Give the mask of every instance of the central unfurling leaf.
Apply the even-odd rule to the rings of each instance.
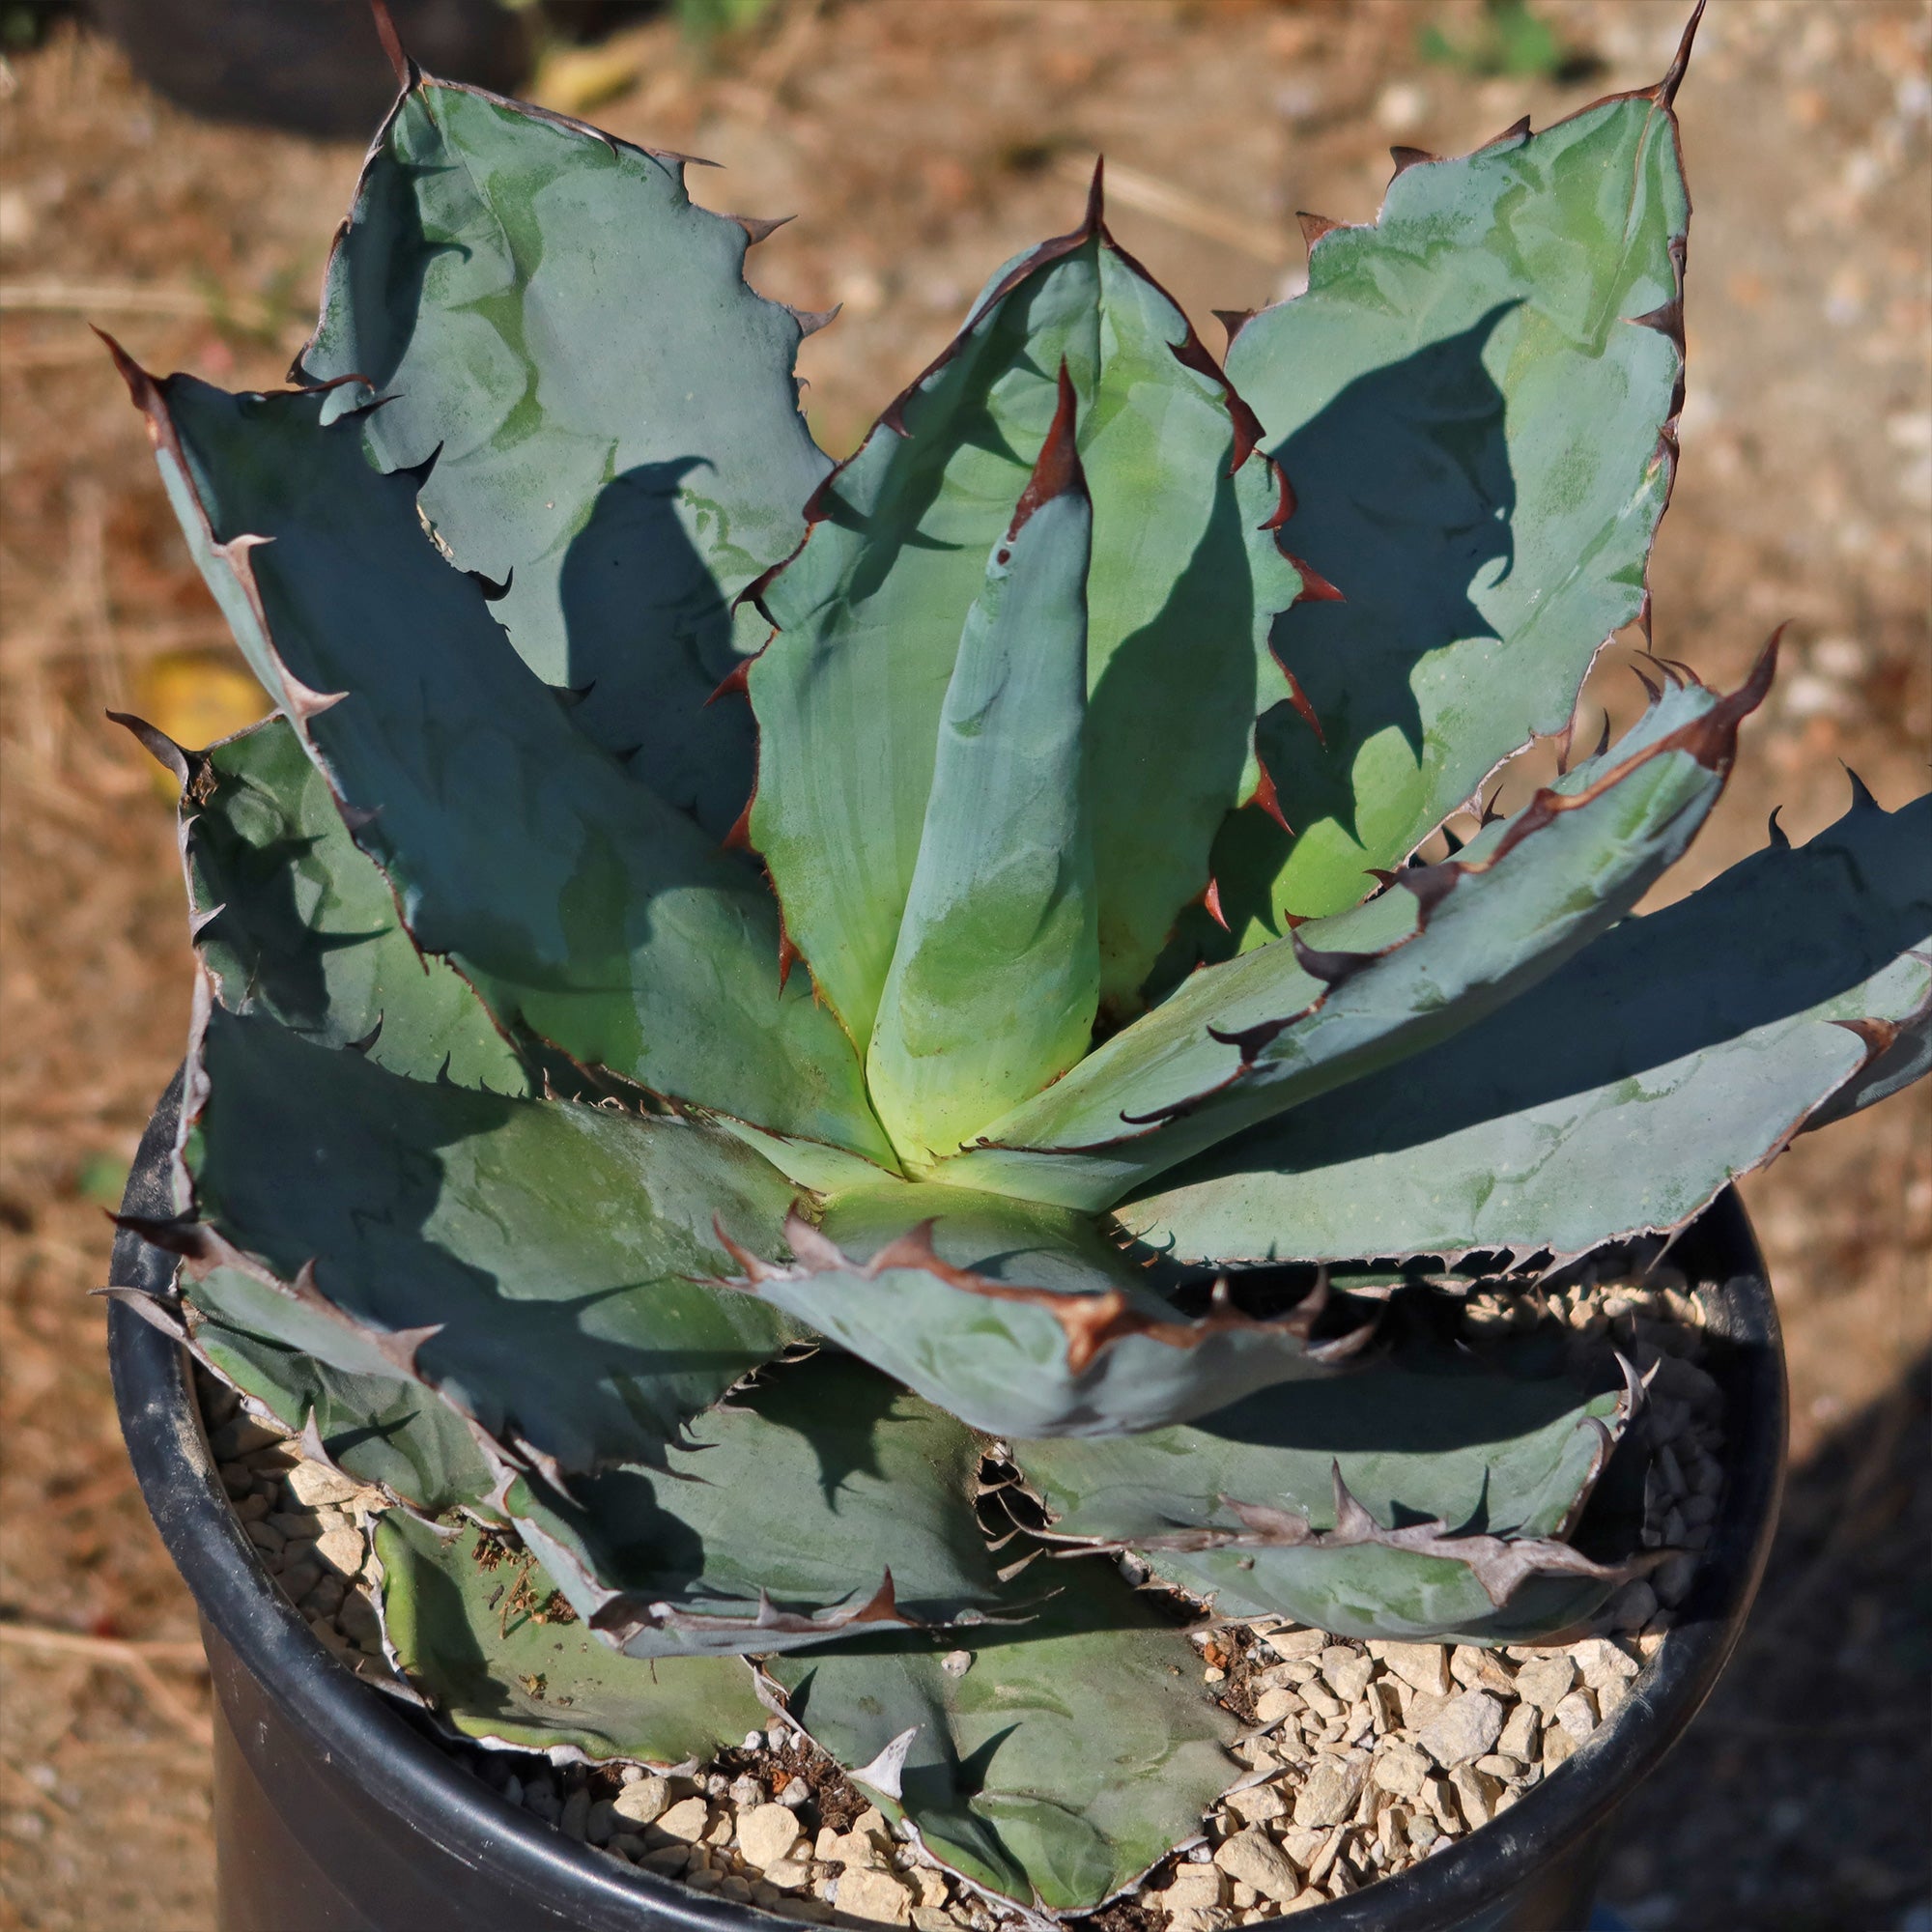
[[[904,1159],[917,1168],[953,1151],[970,1133],[1066,1070],[1087,1051],[1097,1003],[1098,963],[1092,859],[1081,794],[1082,727],[1086,715],[1086,588],[1094,516],[1074,444],[1074,389],[1063,366],[1058,412],[1025,494],[987,567],[985,589],[967,616],[940,721],[933,781],[911,889],[867,1065],[873,1103]]]

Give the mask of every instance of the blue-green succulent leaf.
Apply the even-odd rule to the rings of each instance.
[[[321,1045],[360,1047],[374,1063],[401,1075],[517,1094],[533,1092],[530,1072],[468,982],[445,960],[421,954],[402,924],[389,885],[376,863],[355,845],[324,778],[287,720],[272,718],[198,754],[183,754],[188,776],[182,802],[183,842],[196,949],[216,995],[230,1010],[270,1016]]]
[[[1104,1005],[1129,1011],[1181,905],[1206,888],[1214,829],[1252,785],[1254,718],[1282,693],[1281,674],[1257,639],[1301,582],[1273,542],[1250,542],[1274,491],[1253,450],[1254,421],[1169,298],[1105,233],[1095,193],[1082,227],[1009,263],[983,292],[961,334],[886,413],[859,452],[829,478],[807,512],[811,530],[800,553],[757,592],[779,630],[748,675],[760,731],[759,782],[749,824],[785,906],[789,933],[855,1038],[870,1037],[919,857],[942,714],[965,618],[1047,435],[1064,363],[1078,396],[1078,445],[1094,515],[1088,594],[1086,761]]]
[[[1230,1141],[1117,1209],[1123,1228],[1164,1253],[1224,1262],[1545,1250],[1573,1255],[1623,1235],[1679,1227],[1733,1179],[1775,1156],[1803,1126],[1878,1097],[1923,1067],[1932,1009],[1932,796],[1887,814],[1865,799],[1802,848],[1768,847],[1672,907],[1620,924],[1525,997],[1449,1041],[1350,1088],[1345,1105],[1296,1110]]]
[[[270,1021],[235,1015],[210,1008],[191,1065],[183,1160],[197,1221],[181,1235],[195,1268],[242,1259],[282,1285],[291,1307],[270,1333],[351,1374],[387,1373],[441,1393],[502,1462],[571,1471],[657,1456],[682,1426],[797,1333],[775,1309],[700,1283],[728,1264],[711,1226],[721,1212],[772,1253],[793,1187],[736,1140],[693,1122],[631,1117],[571,1102],[540,1102],[402,1079],[355,1053],[318,1047]]]
[[[1719,794],[1735,753],[1737,726],[1767,690],[1775,654],[1770,650],[1741,691],[1721,699],[1697,685],[1675,687],[1616,748],[1570,772],[1452,861],[1397,874],[1393,888],[1350,912],[1305,924],[1289,937],[1191,976],[1165,1003],[1107,1041],[1063,1080],[987,1129],[979,1144],[939,1168],[945,1180],[1095,1209],[1232,1134],[1433,1044],[1505,1004],[1613,923],[1683,851]]]
[[[505,587],[494,608],[520,652],[544,683],[582,694],[571,722],[720,838],[741,810],[753,780],[753,727],[742,704],[706,705],[713,691],[766,633],[754,611],[733,617],[735,595],[798,542],[804,503],[829,467],[800,416],[793,364],[802,327],[795,313],[752,292],[742,273],[753,225],[693,206],[680,156],[649,153],[552,114],[436,79],[413,78],[377,138],[327,270],[321,321],[298,366],[310,382],[360,377],[390,399],[362,428],[384,469],[406,469],[439,457],[421,495],[423,512],[455,561]],[[342,402],[367,401],[370,388],[349,385]]]
[[[1009,1197],[903,1181],[839,1196],[816,1228],[795,1215],[785,1229],[795,1260],[780,1266],[741,1253],[742,1285],[989,1435],[1119,1434],[1200,1414],[1254,1389],[1284,1380],[1330,1374],[1366,1339],[1367,1331],[1318,1343],[1298,1314],[1264,1322],[1220,1306],[1192,1321],[1179,1315],[1084,1215]]]
[[[371,469],[355,415],[323,425],[327,394],[232,397],[184,376],[159,384],[124,361],[130,388],[148,415],[163,475],[189,542],[251,665],[324,771],[358,844],[384,867],[417,945],[454,960],[507,1028],[526,1027],[576,1058],[673,1096],[889,1158],[852,1047],[801,982],[781,990],[778,913],[761,882],[576,729],[510,647],[477,586],[439,555],[418,522],[414,477]]]
[[[858,1643],[773,1660],[770,1671],[788,1692],[791,1713],[822,1747],[853,1773],[893,1760],[888,1747],[911,1732],[895,1778],[867,1788],[890,1817],[911,1819],[927,1850],[979,1884],[1024,1904],[1076,1912],[1099,1904],[1197,1830],[1202,1813],[1240,1774],[1227,1751],[1237,1726],[1203,1690],[1199,1653],[1105,1562],[1035,1562],[1011,1586],[1041,1599],[1031,1622],[1012,1632],[964,1633],[929,1645]]]
[[[633,1658],[780,1652],[880,1629],[910,1631],[983,1622],[1002,1595],[997,1567],[970,1505],[982,1444],[959,1422],[846,1356],[827,1353],[774,1367],[758,1383],[698,1417],[656,1468],[623,1467],[571,1482],[568,1496],[536,1480],[515,1482],[505,1494],[514,1525],[587,1624]]]
[[[1344,599],[1299,605],[1275,626],[1275,646],[1320,718],[1321,739],[1285,706],[1266,720],[1260,737],[1293,839],[1260,823],[1231,829],[1214,856],[1226,904],[1256,909],[1239,939],[1253,946],[1283,930],[1282,916],[1332,914],[1361,897],[1367,870],[1396,867],[1531,735],[1563,728],[1592,656],[1619,629],[1645,615],[1647,554],[1671,490],[1682,386],[1682,274],[1689,210],[1671,104],[1683,54],[1659,88],[1604,101],[1536,135],[1518,129],[1465,157],[1404,166],[1374,225],[1330,227],[1312,247],[1307,293],[1260,313],[1236,335],[1227,364],[1301,501],[1283,537]]]
[[[497,1477],[468,1421],[427,1385],[395,1375],[395,1361],[327,1304],[317,1308],[298,1287],[277,1282],[261,1269],[230,1263],[185,1281],[194,1317],[193,1347],[217,1373],[263,1405],[298,1436],[313,1426],[315,1441],[329,1461],[363,1484],[380,1485],[416,1509],[433,1515],[457,1506],[482,1511]],[[338,1366],[342,1361],[362,1361],[361,1371]]]
[[[1073,384],[1063,368],[1060,408],[1013,520],[988,561],[985,587],[967,616],[941,716],[931,792],[906,906],[867,1057],[867,1083],[874,1106],[903,1159],[916,1167],[955,1150],[968,1135],[1060,1076],[1088,1051],[1097,1006],[1099,971],[1092,853],[1082,793],[1082,739],[1087,708],[1086,589],[1094,517],[1074,447]]]
[[[769,1721],[747,1666],[735,1658],[670,1658],[642,1662],[622,1658],[586,1628],[529,1553],[471,1525],[442,1529],[390,1510],[376,1520],[375,1549],[382,1566],[381,1605],[385,1638],[406,1676],[457,1735],[481,1744],[545,1752],[557,1761],[640,1760],[664,1767],[710,1757]]]
[[[1014,1462],[1050,1517],[1049,1535],[1068,1543],[1129,1546],[1161,1579],[1207,1599],[1221,1616],[1284,1615],[1341,1635],[1506,1640],[1579,1622],[1629,1571],[1593,1562],[1563,1540],[1573,1529],[1622,1424],[1626,1396],[1591,1396],[1565,1378],[1520,1378],[1461,1360],[1393,1358],[1343,1380],[1260,1393],[1192,1425],[1117,1440],[1013,1443]]]

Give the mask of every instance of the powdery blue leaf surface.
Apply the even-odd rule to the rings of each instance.
[[[1797,850],[1774,844],[1675,905],[1619,925],[1534,991],[1441,1046],[1350,1088],[1344,1107],[1299,1109],[1244,1134],[1119,1208],[1119,1222],[1147,1244],[1180,1257],[1250,1260],[1546,1250],[1570,1255],[1633,1232],[1680,1226],[1731,1180],[1775,1155],[1808,1120],[1876,1097],[1920,1065],[1932,997],[1932,797],[1888,814],[1863,798],[1836,824]]]
[[[1301,504],[1283,536],[1346,600],[1300,605],[1276,625],[1275,645],[1321,722],[1321,740],[1284,706],[1261,734],[1293,840],[1260,824],[1231,830],[1215,857],[1225,899],[1251,946],[1282,930],[1281,914],[1332,914],[1361,897],[1369,869],[1396,867],[1533,733],[1561,730],[1594,652],[1646,611],[1645,561],[1671,489],[1682,385],[1682,271],[1690,208],[1671,106],[1689,43],[1659,88],[1603,101],[1535,135],[1517,129],[1465,157],[1403,166],[1375,224],[1330,227],[1312,246],[1308,291],[1248,321],[1230,347],[1229,374],[1256,411]]]
[[[659,1091],[867,1152],[886,1153],[851,1045],[800,981],[781,991],[777,911],[760,881],[578,731],[505,639],[478,587],[440,557],[417,519],[414,477],[371,469],[355,414],[323,426],[327,394],[232,397],[184,376],[159,384],[123,360],[129,386],[148,416],[164,480],[194,553],[249,662],[322,768],[359,845],[384,867],[417,944],[454,959],[508,1028],[526,1027],[575,1057]]]
[[[1449,863],[1404,870],[1382,895],[1189,979],[1156,1009],[1111,1038],[1063,1080],[988,1128],[979,1142],[939,1170],[944,1179],[1095,1208],[1243,1128],[1329,1093],[1433,1044],[1503,1006],[1613,923],[1683,852],[1721,790],[1735,754],[1738,726],[1767,690],[1775,657],[1768,651],[1749,682],[1723,699],[1698,686],[1676,687],[1613,749],[1569,773]]]
[[[403,1080],[353,1053],[316,1047],[270,1021],[237,1017],[213,1007],[192,1060],[183,1154],[198,1222],[178,1236],[201,1264],[246,1260],[295,1301],[275,1332],[349,1373],[387,1372],[440,1392],[508,1463],[576,1470],[659,1455],[667,1439],[796,1333],[778,1312],[698,1282],[729,1265],[711,1226],[721,1211],[773,1249],[792,1185],[735,1140],[698,1125]]]
[[[543,682],[582,694],[572,723],[720,838],[749,797],[754,766],[752,724],[741,705],[706,706],[711,693],[766,633],[753,611],[733,617],[735,595],[798,542],[805,501],[829,468],[799,413],[794,365],[801,320],[745,284],[749,240],[763,229],[692,205],[680,156],[649,153],[564,118],[453,83],[413,77],[378,136],[328,266],[321,321],[298,366],[311,382],[362,377],[389,401],[363,424],[369,446],[385,470],[438,460],[420,497],[425,514],[457,564],[504,586],[494,611]],[[370,389],[351,384],[343,402],[367,401]]]

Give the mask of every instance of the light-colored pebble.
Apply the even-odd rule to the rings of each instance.
[[[808,1860],[796,1856],[778,1861],[763,1867],[766,1882],[782,1890],[790,1891],[807,1886],[812,1878],[812,1867]]]
[[[1519,1760],[1529,1761],[1540,1756],[1540,1727],[1538,1707],[1528,1702],[1520,1702],[1512,1707],[1507,1716],[1495,1747],[1499,1753]]]
[[[703,1838],[711,1828],[712,1819],[709,1805],[703,1798],[694,1796],[671,1804],[655,1820],[655,1829],[668,1836],[689,1843],[694,1843]]]
[[[1284,1688],[1267,1689],[1257,1700],[1255,1705],[1256,1720],[1264,1724],[1274,1724],[1305,1708],[1304,1699],[1294,1691]]]
[[[1346,1707],[1362,1698],[1376,1668],[1375,1661],[1346,1646],[1335,1646],[1324,1650],[1320,1656],[1321,1673],[1325,1683]]]
[[[1462,1765],[1451,1771],[1450,1779],[1463,1819],[1471,1829],[1489,1823],[1493,1815],[1495,1803],[1504,1787],[1500,1779],[1473,1766]]]
[[[1258,1824],[1269,1822],[1288,1815],[1290,1807],[1278,1784],[1270,1782],[1261,1784],[1229,1794],[1225,1802],[1228,1810],[1244,1824]]]
[[[739,1848],[746,1861],[761,1870],[789,1858],[803,1833],[795,1811],[775,1803],[764,1803],[739,1812],[737,1824]]]
[[[565,1835],[580,1842],[587,1837],[587,1825],[591,1800],[587,1787],[580,1787],[565,1798],[556,1823],[557,1829]]]
[[[1283,1661],[1312,1658],[1328,1646],[1330,1640],[1324,1633],[1313,1630],[1290,1630],[1271,1634],[1264,1638],[1264,1645]]]
[[[904,1884],[891,1872],[870,1866],[848,1866],[838,1881],[836,1902],[839,1914],[867,1922],[903,1925],[910,1922],[910,1895]]]
[[[1545,1713],[1551,1712],[1575,1685],[1577,1674],[1576,1664],[1567,1654],[1557,1653],[1538,1658],[1520,1666],[1516,1675],[1515,1686],[1518,1695],[1526,1703]]]
[[[1325,1755],[1319,1757],[1295,1800],[1293,1814],[1295,1824],[1308,1828],[1320,1828],[1344,1822],[1354,1808],[1367,1776],[1368,1759],[1343,1759]]]
[[[1373,1762],[1372,1776],[1378,1788],[1400,1797],[1414,1798],[1419,1794],[1423,1781],[1432,1772],[1432,1761],[1416,1747],[1405,1741],[1392,1739],[1378,1750]]]
[[[1451,1700],[1418,1734],[1418,1743],[1440,1764],[1446,1767],[1468,1762],[1489,1752],[1498,1741],[1504,1721],[1504,1708],[1498,1697],[1486,1690],[1468,1690]]]
[[[1303,1880],[1284,1852],[1259,1827],[1249,1827],[1224,1842],[1214,1853],[1214,1862],[1230,1877],[1253,1887],[1259,1894],[1283,1902],[1298,1894],[1303,1888]]]
[[[1589,1736],[1596,1727],[1598,1715],[1588,1690],[1577,1690],[1564,1697],[1556,1707],[1553,1715],[1556,1722],[1580,1743]]]
[[[317,1540],[314,1546],[315,1558],[326,1568],[347,1578],[355,1577],[361,1570],[367,1551],[366,1540],[356,1530],[337,1528],[327,1532]]]
[[[1182,1862],[1176,1870],[1168,1885],[1153,1895],[1167,1911],[1213,1909],[1223,1904],[1228,1896],[1228,1875],[1225,1866],[1212,1862],[1200,1863]]]
[[[288,1472],[284,1481],[293,1498],[304,1508],[346,1502],[356,1494],[360,1486],[351,1477],[323,1463],[303,1460],[296,1463]]]
[[[1630,1679],[1636,1675],[1640,1665],[1618,1644],[1604,1637],[1590,1637],[1574,1646],[1572,1656],[1585,1684],[1600,1692],[1607,1683]]]
[[[1448,1695],[1453,1686],[1446,1649],[1443,1645],[1372,1641],[1366,1647],[1369,1655],[1383,1663],[1389,1671],[1417,1690],[1435,1695]]]
[[[612,1804],[618,1816],[635,1823],[647,1825],[658,1822],[671,1803],[668,1781],[665,1777],[646,1774],[623,1784]]]

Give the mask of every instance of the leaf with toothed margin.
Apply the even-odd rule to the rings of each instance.
[[[1199,1652],[1105,1561],[1036,1562],[1011,1587],[1043,1596],[1033,1622],[1013,1632],[964,1633],[957,1639],[876,1638],[773,1660],[769,1672],[786,1690],[792,1716],[849,1773],[875,1765],[896,1738],[907,1740],[896,1779],[866,1786],[889,1817],[911,1819],[928,1851],[980,1885],[1019,1902],[1063,1911],[1091,1910],[1197,1831],[1202,1813],[1241,1773],[1227,1751],[1238,1726],[1202,1689]],[[943,1661],[957,1642],[967,1645],[971,1664],[960,1674]]]
[[[1561,1628],[1587,1616],[1627,1572],[1595,1564],[1566,1542],[1601,1471],[1629,1398],[1620,1393],[1592,1396],[1566,1378],[1516,1377],[1419,1349],[1372,1365],[1347,1379],[1258,1394],[1192,1425],[1107,1442],[1055,1440],[1010,1445],[1024,1484],[1045,1504],[1053,1540],[1132,1548],[1161,1579],[1212,1602],[1219,1616],[1285,1615],[1336,1634],[1402,1638],[1457,1636],[1494,1641]]]
[[[381,1485],[415,1508],[433,1515],[453,1507],[481,1508],[497,1480],[467,1421],[427,1385],[396,1377],[395,1366],[341,1315],[303,1305],[290,1288],[246,1265],[217,1265],[184,1283],[195,1321],[193,1346],[214,1371],[265,1406],[294,1433],[300,1435],[312,1421],[326,1459],[360,1482]],[[362,1372],[340,1364],[367,1359]]]
[[[1099,973],[1092,844],[1082,798],[1082,729],[1086,717],[1086,591],[1093,515],[1076,451],[1072,381],[1063,364],[1059,409],[1017,511],[987,564],[985,588],[967,615],[941,716],[932,785],[909,895],[867,1058],[867,1091],[902,1159],[915,1167],[954,1150],[972,1132],[1064,1073],[1089,1050],[1097,1005]]]
[[[1302,1108],[1236,1138],[1116,1208],[1121,1227],[1157,1251],[1222,1263],[1539,1249],[1569,1256],[1628,1234],[1681,1226],[1731,1180],[1769,1160],[1802,1128],[1880,1096],[1922,1066],[1932,1016],[1932,796],[1888,814],[1865,800],[1802,848],[1770,846],[1675,905],[1617,926],[1525,997],[1445,1043],[1351,1087],[1343,1106]]]
[[[982,1431],[998,1435],[1121,1433],[1198,1415],[1270,1383],[1330,1374],[1369,1338],[1367,1328],[1327,1342],[1310,1339],[1318,1304],[1264,1322],[1220,1307],[1194,1321],[1179,1316],[1084,1216],[1033,1203],[931,1184],[895,1183],[836,1198],[818,1229],[794,1216],[785,1229],[796,1262],[775,1266],[742,1250],[743,1285]]]
[[[123,357],[123,371],[149,419],[164,479],[191,546],[252,667],[294,723],[339,798],[356,842],[388,872],[416,943],[452,957],[509,1029],[522,1025],[572,1055],[662,1093],[889,1158],[866,1102],[858,1056],[802,981],[780,990],[778,915],[762,883],[574,728],[513,652],[475,585],[438,556],[417,520],[413,479],[371,469],[355,416],[322,428],[325,395],[230,396],[184,376],[157,384]]]
[[[766,635],[755,611],[733,612],[736,593],[798,542],[804,502],[829,467],[800,415],[794,365],[801,319],[746,286],[745,254],[757,225],[693,206],[680,156],[647,152],[550,113],[425,76],[407,87],[375,143],[327,269],[321,320],[297,367],[311,382],[360,376],[393,400],[362,423],[371,449],[385,469],[411,469],[441,451],[421,496],[423,511],[457,563],[506,585],[494,607],[521,654],[545,683],[586,692],[571,722],[608,751],[635,750],[630,768],[719,838],[743,808],[754,775],[753,726],[742,704],[706,705],[714,689]],[[368,388],[345,385],[341,406],[368,398]]]
[[[1261,312],[1237,331],[1227,363],[1302,503],[1282,536],[1346,601],[1301,604],[1276,624],[1275,645],[1321,722],[1321,740],[1286,706],[1264,721],[1260,738],[1293,838],[1244,811],[1216,847],[1215,869],[1241,945],[1281,932],[1282,914],[1332,914],[1361,897],[1367,870],[1397,866],[1530,736],[1563,729],[1593,654],[1618,630],[1644,615],[1647,554],[1673,483],[1683,368],[1681,297],[1688,204],[1671,105],[1687,46],[1660,88],[1603,101],[1537,134],[1515,130],[1467,156],[1402,167],[1374,225],[1326,227],[1311,250],[1307,293]]]
[[[270,1022],[235,1016],[213,1007],[190,1065],[190,1113],[182,1154],[202,1226],[224,1244],[217,1263],[239,1248],[273,1276],[343,1317],[340,1344],[319,1324],[286,1329],[292,1342],[351,1372],[368,1373],[367,1346],[384,1343],[384,1365],[439,1392],[513,1461],[574,1471],[654,1457],[684,1424],[797,1333],[778,1312],[696,1280],[729,1265],[710,1227],[714,1210],[728,1215],[770,1254],[793,1194],[790,1183],[738,1142],[692,1122],[629,1117],[573,1103],[532,1101],[401,1079],[353,1053],[318,1048]]]
[[[1288,938],[1190,977],[1162,1006],[1105,1043],[1063,1080],[987,1129],[980,1143],[938,1168],[944,1180],[1097,1209],[1215,1143],[1433,1045],[1513,999],[1613,923],[1684,850],[1719,794],[1735,753],[1738,725],[1769,689],[1775,644],[1740,692],[1721,699],[1699,686],[1677,686],[1614,748],[1543,788],[1519,814],[1492,826],[1453,862],[1396,874],[1394,889],[1349,913],[1303,924]]]
[[[981,1443],[958,1421],[846,1356],[825,1353],[772,1367],[753,1386],[696,1418],[658,1469],[625,1467],[572,1481],[567,1497],[533,1477],[509,1485],[504,1501],[517,1530],[586,1623],[632,1657],[776,1652],[881,1629],[938,1629],[983,1621],[1000,1606],[1001,1579],[970,1504]]]
[[[1301,583],[1275,545],[1249,542],[1276,498],[1265,462],[1249,458],[1253,421],[1173,302],[1105,233],[1096,193],[1081,227],[1012,261],[986,287],[961,334],[887,412],[863,446],[817,493],[804,548],[757,593],[779,630],[748,674],[760,732],[759,778],[748,833],[770,866],[791,933],[825,996],[860,1041],[870,1036],[914,874],[932,783],[939,722],[967,613],[983,588],[985,558],[1004,533],[1056,412],[1056,374],[1065,361],[1078,396],[1078,444],[1094,509],[1092,565],[1088,580],[1086,766],[1104,1006],[1128,1011],[1179,907],[1208,885],[1208,852],[1218,823],[1251,787],[1253,720],[1284,688],[1259,636]]]
[[[735,1658],[668,1658],[642,1662],[619,1657],[566,1608],[552,1579],[528,1554],[467,1524],[448,1533],[392,1510],[377,1518],[374,1546],[382,1566],[381,1605],[384,1634],[406,1676],[458,1736],[490,1745],[546,1752],[555,1761],[639,1759],[663,1767],[709,1757],[769,1722],[749,1668]]]
[[[270,1016],[321,1045],[361,1047],[376,1063],[399,1074],[520,1094],[533,1091],[530,1075],[471,988],[445,961],[420,954],[403,927],[387,881],[349,835],[327,783],[287,721],[274,718],[192,756],[182,804],[184,851],[197,951],[220,1001],[233,1010]]]

